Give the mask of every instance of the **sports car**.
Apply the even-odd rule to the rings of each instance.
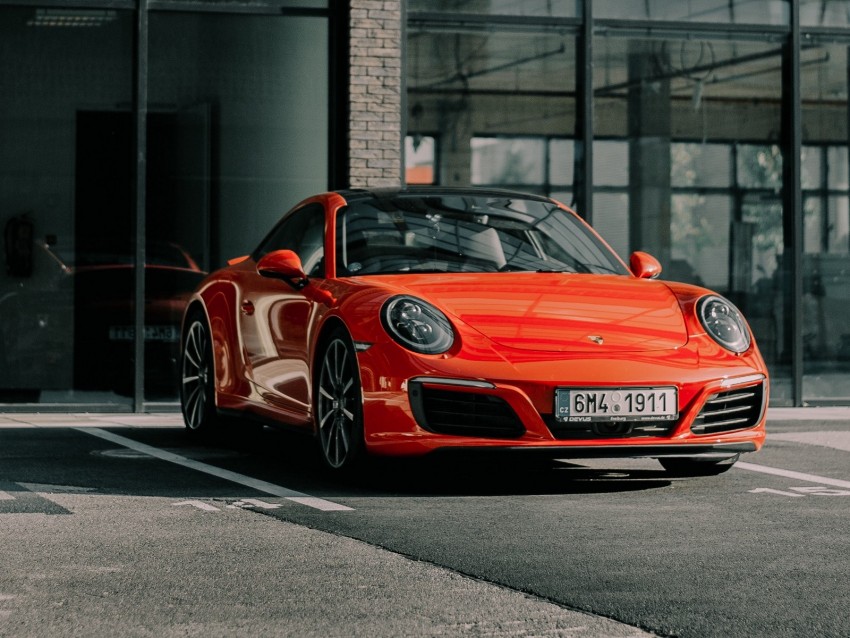
[[[194,433],[251,420],[298,429],[315,436],[323,463],[337,471],[352,470],[372,456],[419,456],[444,450],[538,453],[551,457],[655,457],[669,473],[685,476],[714,475],[729,469],[742,453],[756,451],[764,444],[769,374],[745,319],[730,301],[703,287],[660,280],[661,265],[653,256],[635,251],[626,264],[585,221],[565,205],[545,197],[508,191],[471,188],[412,188],[333,191],[306,199],[287,212],[250,255],[233,259],[198,285],[187,306],[181,330],[181,404],[187,430]]]

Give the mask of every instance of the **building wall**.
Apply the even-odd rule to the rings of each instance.
[[[349,142],[350,187],[370,187],[396,185],[400,183],[402,154],[402,93],[401,89],[403,0],[351,0],[350,29],[350,124]]]
[[[291,13],[269,3],[261,13],[243,12],[236,3],[198,2],[196,12],[164,3],[139,14],[135,4],[82,0],[69,8],[0,1],[0,224],[9,238],[0,251],[0,411],[71,405],[88,410],[122,410],[178,401],[179,313],[147,315],[163,328],[157,340],[137,344],[135,307],[175,309],[205,273],[253,250],[280,215],[305,197],[328,188],[331,177],[330,145],[347,153],[346,138],[337,139],[338,107],[347,113],[347,84],[332,84],[338,61],[332,37],[348,28],[348,12],[335,12],[343,0],[291,2]],[[137,288],[127,266],[138,258],[141,247],[148,263],[179,268],[165,277],[145,277],[145,288]],[[93,265],[106,279],[93,283],[78,266]],[[144,125],[140,148],[136,150],[135,134]],[[136,80],[145,88],[133,95]]]

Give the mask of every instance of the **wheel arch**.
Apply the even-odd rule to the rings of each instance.
[[[194,297],[187,305],[184,311],[181,329],[181,339],[185,337],[186,332],[188,328],[190,318],[197,314],[201,314],[209,324],[209,318],[207,314],[205,306],[200,299]]]
[[[348,338],[353,343],[351,332],[345,322],[339,317],[335,315],[327,318],[321,325],[315,343],[311,357],[311,370],[315,373],[319,357],[330,338],[330,335],[337,330],[343,330]]]
[[[219,394],[234,395],[244,394],[246,389],[242,384],[246,383],[243,375],[239,373],[241,362],[237,360],[239,353],[239,344],[233,339],[238,333],[235,323],[236,301],[235,293],[230,286],[209,286],[193,297],[188,304],[184,314],[183,326],[181,332],[181,349],[190,318],[196,316],[202,317],[210,334],[212,344],[214,381],[217,398]]]

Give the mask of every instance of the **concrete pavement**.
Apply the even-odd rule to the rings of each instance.
[[[269,557],[253,567],[258,605],[255,616],[238,617],[238,627],[229,624],[226,582],[221,601],[209,601],[203,612],[218,617],[215,635],[233,635],[228,627],[268,636],[263,613],[285,621],[273,635],[369,636],[525,636],[634,637],[652,635],[609,619],[570,609],[537,597],[463,575],[433,564],[419,561],[367,543],[255,514],[247,523],[250,530],[250,554]],[[74,517],[52,517],[48,524],[37,514],[4,515],[4,538],[28,539],[26,552],[8,552],[4,564],[5,576],[0,578],[0,635],[31,636],[67,635],[84,623],[86,636],[114,636],[111,615],[118,614],[139,587],[131,565],[140,558],[119,552],[110,557],[110,548],[122,548],[119,541],[143,526],[155,536],[168,528],[171,508],[149,499],[136,499],[131,510],[117,498],[99,497],[95,508],[86,494],[50,493],[50,499],[74,513]],[[67,413],[0,413],[0,428],[94,427],[99,428],[172,428],[182,426],[182,416],[173,412],[134,414]],[[159,577],[175,579],[170,587],[177,589],[182,578],[204,579],[210,574],[247,569],[229,548],[247,547],[243,528],[221,526],[203,533],[213,544],[208,551],[190,547],[179,559],[186,566],[177,571],[164,562]],[[769,409],[768,427],[830,423],[830,428],[850,428],[850,407]],[[88,596],[79,596],[74,590],[80,578],[80,550],[102,553],[97,560],[111,568],[84,574],[87,590],[109,593],[121,603],[112,608],[106,596],[89,608]],[[191,612],[183,619],[175,609],[167,609],[162,617],[138,621],[173,627],[173,632],[158,635],[194,635]],[[29,578],[32,573],[70,584],[65,599],[54,601],[34,583],[14,581]],[[56,546],[57,524],[77,528],[81,546]],[[240,592],[236,597],[248,600],[252,592]],[[26,600],[13,592],[28,591]],[[279,596],[267,591],[270,582]]]

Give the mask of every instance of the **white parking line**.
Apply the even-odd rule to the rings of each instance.
[[[74,428],[74,429],[168,462],[211,475],[245,486],[267,494],[279,497],[324,511],[351,511],[352,508],[316,497],[281,486],[216,467],[147,445],[98,428],[85,428]]]
[[[0,490],[0,500],[13,500],[16,498],[7,492]]]
[[[819,476],[812,474],[804,473],[739,461],[732,467],[740,469],[783,477],[808,482],[824,485],[828,485],[845,488],[850,488],[850,481]]]
[[[842,451],[850,452],[850,431],[842,431],[828,430],[826,431],[817,431],[774,433],[768,435],[770,441],[786,441],[831,448]]]

